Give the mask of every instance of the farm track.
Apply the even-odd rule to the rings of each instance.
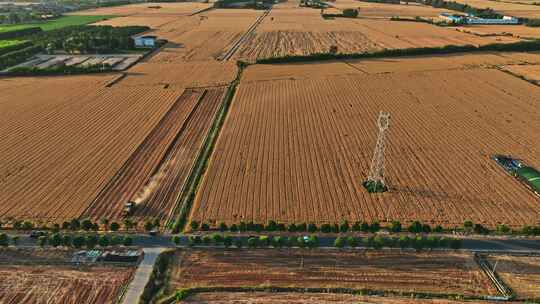
[[[131,200],[135,199],[137,192],[140,191],[155,172],[160,163],[165,156],[168,148],[181,130],[189,116],[196,107],[203,92],[192,90],[185,90],[175,103],[169,110],[117,173],[111,181],[107,184],[89,207],[83,214],[83,217],[89,217],[94,219],[107,218],[120,218],[124,204]]]
[[[248,29],[240,38],[238,41],[234,43],[232,47],[227,50],[224,54],[220,56],[217,60],[222,61],[231,59],[237,51],[249,37],[253,34],[259,24],[261,24],[264,19],[270,14],[271,10],[271,8],[267,10],[248,28]]]

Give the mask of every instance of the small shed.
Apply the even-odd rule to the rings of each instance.
[[[136,37],[134,39],[135,47],[142,48],[151,48],[155,47],[157,38],[156,36],[148,35],[144,35],[146,36],[142,36]]]

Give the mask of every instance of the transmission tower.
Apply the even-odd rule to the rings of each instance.
[[[363,184],[366,189],[371,193],[378,192],[383,192],[387,191],[387,187],[385,181],[384,174],[385,164],[384,164],[386,133],[389,127],[390,119],[390,114],[381,111],[378,118],[377,123],[379,131],[378,137],[371,164],[370,172],[367,180]]]

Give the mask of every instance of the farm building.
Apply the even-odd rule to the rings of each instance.
[[[145,36],[135,37],[134,39],[135,47],[145,48],[148,47],[150,48],[155,47],[157,36],[147,35]]]
[[[509,16],[503,16],[503,18],[480,18],[475,16],[469,15],[464,15],[445,13],[441,13],[440,16],[444,19],[451,21],[452,23],[465,24],[505,24],[507,25],[518,24],[519,20],[517,18]]]

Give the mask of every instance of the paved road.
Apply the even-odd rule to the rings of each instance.
[[[152,273],[155,262],[159,254],[167,248],[155,247],[157,248],[143,248],[144,256],[143,260],[138,267],[135,274],[133,279],[130,284],[122,302],[124,304],[131,304],[138,303],[146,285],[149,280]]]
[[[512,238],[492,236],[466,236],[462,237],[463,243],[463,249],[475,251],[511,251],[536,252],[540,253],[540,238]],[[134,240],[134,246],[142,248],[169,247],[174,247],[174,244],[172,244],[170,235],[165,235],[151,236],[147,234],[130,234]],[[36,246],[36,240],[28,237],[24,234],[19,234],[20,239],[18,243],[22,246]],[[335,236],[322,236],[319,238],[321,247],[333,247]],[[184,246],[188,244],[188,240],[187,236],[181,236],[181,245]],[[242,235],[228,234],[232,236],[244,238],[245,244],[249,235]]]

